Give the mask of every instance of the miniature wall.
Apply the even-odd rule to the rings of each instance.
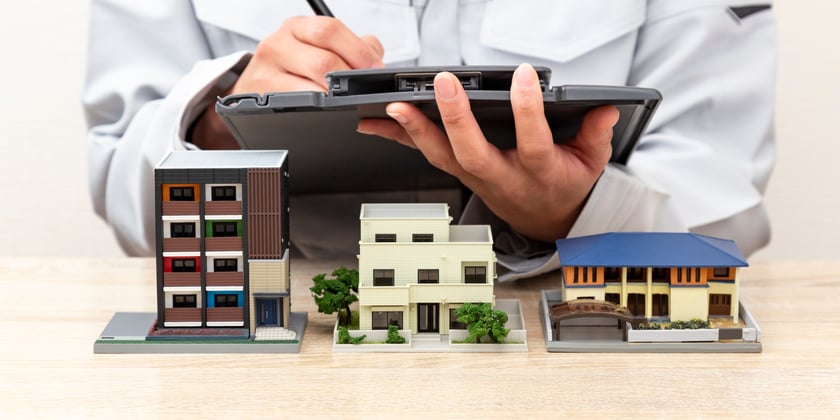
[[[109,230],[92,212],[87,188],[84,122],[80,105],[87,23],[87,2],[50,2],[48,7],[32,2],[12,2],[0,14],[0,34],[7,65],[0,67],[6,100],[0,102],[0,117],[5,123],[0,149],[0,192],[4,197],[0,212],[5,228],[0,244],[0,256],[118,256],[122,254]],[[840,49],[836,48],[836,40],[840,38],[840,28],[835,21],[840,14],[840,3],[832,0],[814,0],[807,2],[778,1],[773,5],[779,22],[780,46],[778,97],[778,163],[767,194],[767,201],[774,228],[772,244],[750,260],[787,259],[838,259],[840,254],[835,238],[840,229],[840,187],[836,187],[836,162],[840,153],[840,125],[836,121],[836,110],[840,108],[840,80],[836,76],[840,63]],[[77,246],[81,237],[85,246]]]

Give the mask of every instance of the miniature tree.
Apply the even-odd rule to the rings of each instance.
[[[349,269],[343,267],[339,267],[331,273],[332,278],[327,278],[325,274],[319,274],[312,278],[314,285],[310,289],[313,297],[318,307],[318,311],[325,314],[332,314],[338,312],[339,325],[345,326],[349,326],[351,322],[351,312],[350,305],[359,299],[356,295],[358,291],[359,278],[357,270]]]
[[[466,341],[473,341],[480,344],[482,337],[488,336],[493,343],[502,343],[510,330],[504,327],[508,320],[507,314],[503,311],[497,310],[493,310],[489,303],[482,303],[478,304],[466,303],[454,312],[458,322],[466,324],[469,335]]]

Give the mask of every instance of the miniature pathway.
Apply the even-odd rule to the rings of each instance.
[[[255,330],[255,341],[270,340],[295,340],[297,334],[295,331],[287,329],[283,327],[257,327]]]

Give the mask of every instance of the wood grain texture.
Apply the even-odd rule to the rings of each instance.
[[[528,331],[528,354],[332,354],[330,341],[333,318],[318,313],[308,291],[312,275],[330,271],[342,262],[291,261],[293,311],[309,311],[309,325],[300,355],[93,355],[93,342],[115,311],[155,311],[154,261],[149,259],[0,259],[0,284],[5,292],[0,315],[0,416],[98,417],[108,415],[169,417],[179,415],[254,417],[261,414],[273,417],[383,417],[435,415],[445,418],[482,417],[632,416],[685,417],[837,417],[840,413],[840,333],[836,325],[840,314],[840,262],[814,263],[785,262],[759,265],[743,270],[741,296],[762,327],[763,354],[570,354],[546,353],[537,315],[538,290],[558,287],[558,279],[549,276],[496,287],[497,298],[521,298]]]

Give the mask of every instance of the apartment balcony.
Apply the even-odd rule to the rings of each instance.
[[[436,302],[440,301],[453,302],[493,302],[493,283],[487,284],[412,284],[410,287],[410,294],[409,299],[411,303],[422,302]]]
[[[206,275],[206,287],[225,286],[238,286],[242,287],[244,284],[244,272],[208,272]]]
[[[200,242],[199,238],[163,238],[163,252],[200,252]]]
[[[244,322],[244,311],[242,307],[225,307],[221,308],[207,308],[207,324],[211,323],[224,322],[228,323],[233,322]]]
[[[161,203],[162,207],[162,215],[165,216],[190,215],[199,215],[199,203],[196,201],[166,201]]]
[[[242,201],[207,201],[205,204],[205,215],[208,216],[231,215],[242,215]]]
[[[209,237],[205,239],[206,252],[221,251],[243,251],[242,237]]]
[[[163,287],[200,287],[200,272],[165,272],[163,275]]]
[[[364,306],[386,306],[390,305],[401,306],[408,305],[409,301],[409,286],[369,286],[367,287],[359,287],[359,305]]]
[[[168,323],[171,322],[201,322],[201,308],[166,308],[164,312],[164,322]]]

